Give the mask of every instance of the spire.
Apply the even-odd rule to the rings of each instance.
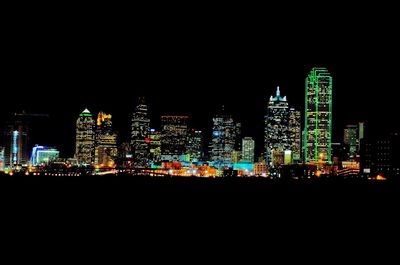
[[[145,97],[144,96],[140,96],[138,100],[138,105],[145,105],[146,104]]]
[[[90,111],[86,108],[80,115],[80,117],[92,117],[92,115]]]
[[[278,85],[277,87],[276,94],[277,98],[281,97],[280,96],[280,89]]]

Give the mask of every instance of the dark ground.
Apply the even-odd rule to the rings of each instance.
[[[342,256],[363,257],[371,252],[379,257],[383,255],[379,250],[387,250],[398,233],[399,182],[373,182],[364,180],[276,181],[261,179],[225,179],[122,177],[114,176],[54,177],[0,176],[0,205],[2,221],[2,238],[9,249],[16,251],[17,256],[42,257],[53,260],[75,260],[82,254],[89,260],[145,259],[146,261],[179,259],[191,264],[193,259],[218,260],[245,258],[246,262],[257,258],[287,260],[309,259],[320,260],[320,257],[341,260]],[[28,246],[29,252],[21,252],[22,246]]]

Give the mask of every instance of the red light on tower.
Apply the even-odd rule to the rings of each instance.
[[[148,145],[150,143],[150,139],[148,138],[146,138],[145,141]]]

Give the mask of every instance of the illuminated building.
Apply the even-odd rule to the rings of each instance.
[[[118,147],[118,157],[121,159],[132,158],[131,149],[131,147],[130,142],[122,142]]]
[[[347,125],[345,129],[344,130],[344,136],[343,141],[347,146],[348,144],[349,148],[348,159],[352,160],[356,155],[357,154],[358,144],[358,126],[356,125]]]
[[[235,164],[239,163],[239,161],[240,161],[242,157],[242,153],[239,151],[234,150],[233,152],[232,150],[232,162]]]
[[[290,108],[289,111],[288,129],[288,133],[289,149],[290,149],[292,153],[292,157],[294,162],[300,162],[301,158],[301,139],[302,135],[301,130],[301,112],[294,109],[295,108]]]
[[[358,124],[347,125],[345,129],[344,130],[344,134],[343,141],[349,148],[347,159],[352,160],[354,160],[359,153],[360,147],[360,143],[364,136],[365,127],[363,122],[359,122]]]
[[[131,139],[132,153],[134,161],[134,165],[140,167],[147,167],[149,164],[149,158],[150,148],[149,144],[150,120],[148,117],[148,110],[147,106],[143,97],[141,97],[135,110],[132,117],[131,130]]]
[[[5,129],[4,164],[5,169],[14,167],[18,165],[25,165],[29,162],[28,147],[28,142],[29,128],[26,122],[20,121],[16,121],[7,124]]]
[[[187,139],[188,133],[188,116],[161,116],[161,161],[180,161],[182,157],[186,152]]]
[[[0,170],[3,170],[4,168],[4,148],[2,147],[0,147]]]
[[[400,178],[400,132],[396,132],[385,136],[372,137],[364,138],[362,141],[360,153],[361,159],[360,163],[361,169],[361,173],[367,176],[372,176],[374,177],[379,174],[389,178]]]
[[[255,141],[250,137],[246,137],[242,139],[242,160],[246,162],[254,163],[255,145]]]
[[[359,122],[358,125],[358,151],[359,153],[361,142],[361,140],[364,139],[365,133],[365,123],[363,122]]]
[[[76,146],[75,157],[79,165],[91,165],[94,161],[94,146],[95,134],[94,130],[95,126],[95,122],[92,115],[88,109],[85,109],[79,116],[76,123]]]
[[[242,127],[240,122],[236,122],[235,125],[235,143],[234,150],[238,152],[241,156],[242,146]],[[241,159],[240,157],[239,160]]]
[[[154,163],[159,163],[161,160],[161,133],[157,131],[154,129],[150,129],[150,135],[149,133],[150,143],[150,161]]]
[[[277,150],[272,150],[272,162],[271,166],[274,167],[278,167],[285,164],[285,151]]]
[[[262,163],[254,163],[254,175],[257,176],[261,176],[266,177],[267,175],[267,167],[266,163],[260,162]]]
[[[235,124],[233,119],[231,115],[224,114],[220,114],[213,118],[213,125],[211,145],[211,160],[217,168],[228,167],[233,163],[232,158],[232,154],[234,150],[236,139],[236,135]]]
[[[30,160],[31,165],[35,166],[42,165],[42,164],[47,165],[51,162],[58,158],[59,158],[59,152],[57,149],[49,147],[36,145],[32,150],[31,161]]]
[[[189,161],[193,162],[197,162],[202,160],[203,156],[203,136],[202,131],[191,129],[190,131],[189,129],[188,137],[187,148],[186,152],[189,157]]]
[[[331,153],[332,131],[332,78],[327,69],[325,68],[318,68],[314,67],[306,78],[305,101],[305,122],[303,148],[304,162],[321,163],[326,163],[330,164],[332,158]]]
[[[289,108],[288,103],[286,97],[281,97],[279,87],[277,87],[276,93],[275,97],[271,96],[269,100],[267,112],[265,119],[265,134],[264,138],[265,142],[266,161],[267,165],[280,166],[277,164],[278,160],[273,161],[273,155],[274,151],[278,153],[282,152],[291,148],[290,144],[288,132],[289,132],[288,124],[289,114]]]
[[[113,131],[112,124],[112,115],[106,114],[100,111],[97,118],[95,140],[95,162],[94,160],[95,165],[102,167],[111,167],[115,165],[115,160],[117,156],[117,134]]]

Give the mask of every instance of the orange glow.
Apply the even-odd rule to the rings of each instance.
[[[107,119],[111,119],[112,117],[112,115],[106,114],[102,112],[100,112],[99,111],[97,120],[97,124],[99,127],[102,123],[103,122]]]
[[[381,175],[377,175],[376,180],[386,180],[386,178],[385,177]]]
[[[316,171],[315,175],[316,177],[320,177],[322,173],[322,171],[318,171],[320,170]]]

